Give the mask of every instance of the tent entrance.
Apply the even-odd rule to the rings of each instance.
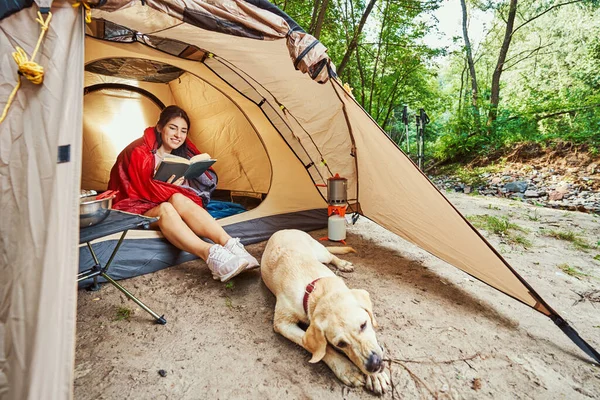
[[[196,71],[192,72],[164,62],[132,53],[129,57],[103,57],[87,63],[85,69],[83,153],[81,189],[106,190],[111,169],[119,152],[132,141],[140,137],[146,127],[154,125],[164,105],[177,104],[187,111],[191,121],[190,138],[202,152],[206,152],[219,160],[214,167],[219,177],[219,188],[213,199],[239,203],[249,210],[258,206],[269,192],[272,171],[271,164],[260,133],[247,112],[231,99],[229,94],[213,86]]]

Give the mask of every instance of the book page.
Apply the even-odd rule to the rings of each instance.
[[[188,159],[167,153],[166,153],[163,158],[163,162],[170,163],[175,163],[190,164],[190,162]]]
[[[196,162],[199,161],[210,160],[211,158],[211,156],[207,153],[202,153],[197,155],[196,155],[191,158],[190,159],[190,163]]]

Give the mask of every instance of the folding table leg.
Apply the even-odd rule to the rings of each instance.
[[[100,273],[99,275],[103,277],[123,293],[131,300],[140,306],[140,307],[153,316],[158,324],[165,325],[167,321],[164,317],[157,314],[127,290],[108,275],[107,272],[128,231],[126,229],[122,234],[110,257],[105,266],[101,267]],[[96,266],[100,266],[99,261],[89,241],[87,244],[96,265]],[[97,275],[93,278],[96,285],[97,283]]]
[[[112,284],[123,293],[124,293],[126,297],[133,301],[140,306],[140,307],[153,316],[158,324],[165,325],[167,321],[164,316],[160,316],[148,307],[141,301],[138,299],[126,289],[104,272],[100,275]]]
[[[97,273],[101,271],[103,269],[102,268],[96,255],[92,247],[90,242],[87,242],[87,245],[95,263],[96,264],[92,267],[92,271],[96,273],[93,278],[93,283],[89,285],[86,289],[86,290],[91,291],[97,291],[101,289],[101,287],[98,282],[98,277]]]

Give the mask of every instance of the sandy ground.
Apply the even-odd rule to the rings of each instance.
[[[255,271],[235,278],[229,287],[213,280],[203,261],[195,261],[122,282],[156,311],[165,314],[169,324],[161,327],[152,323],[151,317],[109,285],[98,292],[79,291],[75,380],[76,399],[245,399],[252,398],[283,399],[326,398],[343,399],[374,398],[363,388],[345,388],[323,364],[309,365],[309,354],[272,330],[274,299]],[[356,264],[356,272],[342,274],[350,287],[369,290],[380,326],[378,337],[388,353],[394,389],[383,398],[572,399],[600,398],[600,370],[549,319],[397,237],[362,217],[355,226],[349,227],[348,241],[359,253],[344,257]],[[541,228],[576,232],[595,246],[600,238],[600,218],[594,215],[537,208],[509,200],[446,194],[464,215],[502,215],[529,231],[521,234],[532,242],[528,249],[491,233],[483,232],[490,242],[554,309],[600,351],[600,260],[598,248],[578,250],[572,243],[546,236]],[[266,243],[249,246],[249,251],[259,258]],[[118,312],[132,311],[128,319],[119,319]],[[324,236],[325,230],[312,233],[314,237]]]

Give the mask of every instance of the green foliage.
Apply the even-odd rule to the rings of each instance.
[[[550,143],[557,140],[590,144],[593,152],[600,148],[600,31],[600,8],[594,2],[586,1],[554,8],[549,13],[544,11],[562,3],[557,0],[537,1],[520,1],[515,26],[520,28],[514,32],[503,70],[497,119],[489,127],[486,118],[489,108],[491,73],[495,67],[504,32],[507,1],[487,2],[475,2],[470,5],[495,13],[495,20],[478,52],[476,67],[479,89],[479,106],[476,111],[471,105],[469,76],[465,68],[465,56],[462,50],[450,54],[450,62],[442,73],[445,94],[452,99],[452,112],[445,111],[440,117],[444,119],[443,127],[432,141],[435,157],[444,160],[458,160],[508,149],[515,143],[528,142]],[[476,113],[482,116],[478,125]]]

